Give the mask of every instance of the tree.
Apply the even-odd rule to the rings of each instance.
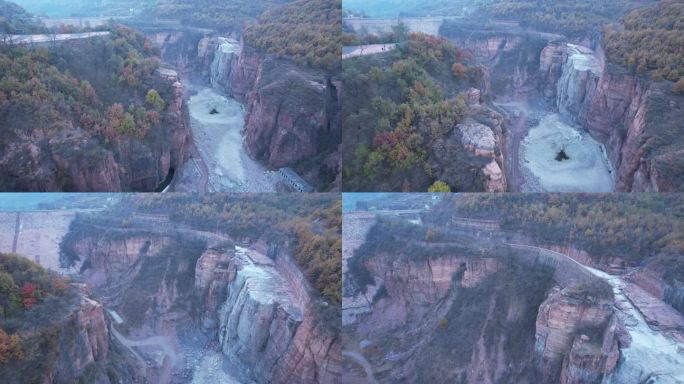
[[[118,127],[117,128],[117,132],[123,135],[126,134],[134,134],[136,131],[136,127],[135,120],[132,114],[126,112]]]
[[[146,96],[146,103],[155,110],[158,111],[163,111],[165,107],[165,102],[158,92],[154,89],[150,89],[152,90],[149,90]]]
[[[451,68],[452,72],[455,76],[459,78],[463,78],[466,76],[468,68],[467,67],[460,63],[454,63]]]
[[[19,299],[16,293],[17,288],[11,275],[3,271],[0,271],[0,316],[6,318],[11,315],[18,306]]]
[[[37,292],[37,288],[35,284],[26,281],[22,287],[20,292],[22,304],[26,310],[30,309],[36,304],[37,300],[36,296]]]
[[[447,193],[451,192],[449,185],[442,181],[437,180],[433,185],[428,188],[428,192],[435,193]]]
[[[402,21],[397,25],[392,27],[392,31],[395,38],[397,42],[402,42],[407,40],[409,36],[410,31],[407,25]]]

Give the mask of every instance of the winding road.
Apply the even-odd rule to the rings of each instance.
[[[369,384],[376,384],[378,383],[374,376],[371,365],[364,356],[356,352],[352,351],[342,351],[342,355],[349,358],[353,360],[357,363],[362,366],[366,374]]]
[[[147,362],[133,347],[151,346],[160,348],[164,353],[162,360],[168,356],[172,367],[177,361],[178,357],[174,349],[173,344],[170,338],[165,336],[154,336],[140,340],[135,340],[129,339],[116,330],[116,329],[113,325],[111,328],[112,333],[116,339],[129,349],[139,360],[145,366]]]
[[[66,34],[46,34],[24,35],[12,35],[4,36],[3,39],[4,43],[12,45],[23,44],[27,44],[48,43],[53,42],[86,39],[94,37],[110,35],[110,31],[103,31],[99,32],[90,32]]]

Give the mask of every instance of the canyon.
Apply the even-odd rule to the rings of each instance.
[[[24,35],[6,34],[2,43],[38,50],[58,45],[66,51],[85,56],[88,60],[68,64],[80,82],[83,72],[101,97],[106,94],[106,105],[98,105],[91,95],[90,100],[98,108],[128,99],[122,94],[112,95],[114,85],[95,84],[111,74],[99,73],[111,69],[97,61],[86,41],[102,42],[109,38],[115,39],[113,29],[122,26],[144,34],[146,41],[137,41],[146,59],[159,55],[153,77],[143,82],[160,92],[165,104],[151,132],[122,132],[103,132],[109,122],[93,122],[74,108],[74,117],[66,116],[64,123],[24,123],[7,116],[19,115],[11,110],[19,101],[10,99],[3,116],[12,122],[10,132],[2,143],[4,155],[0,159],[4,171],[0,176],[0,184],[7,191],[45,191],[156,192],[169,191],[218,192],[263,192],[309,190],[339,190],[341,166],[338,150],[340,139],[338,90],[339,79],[335,69],[322,69],[253,47],[243,41],[242,22],[227,30],[189,25],[176,20],[149,19],[141,16],[117,18],[117,24],[102,24],[102,15],[91,32]],[[45,29],[43,21],[52,26],[63,24],[65,29],[83,29],[85,21],[78,19],[32,19],[38,27]],[[131,98],[140,99],[140,90],[134,89]],[[140,126],[144,120],[139,115],[134,122]],[[141,82],[130,79],[129,83],[141,86]],[[141,100],[136,100],[131,108],[137,107]],[[136,6],[136,13],[145,8]]]
[[[682,97],[669,90],[668,83],[652,81],[609,62],[605,55],[599,35],[588,38],[573,38],[558,34],[540,32],[512,21],[492,20],[485,25],[463,18],[428,18],[410,18],[404,25],[410,32],[422,32],[447,38],[466,54],[484,73],[481,83],[477,88],[482,105],[503,116],[501,127],[489,126],[496,134],[496,145],[501,151],[502,158],[496,160],[504,187],[509,192],[674,192],[681,190],[678,149],[664,139],[682,118]],[[390,32],[397,20],[358,19],[344,19],[345,27],[359,34]],[[478,191],[496,191],[489,182],[478,186]],[[442,175],[444,181],[452,179],[447,175]],[[379,54],[369,50],[366,55]]]
[[[525,231],[504,229],[499,220],[486,220],[470,217],[444,204],[433,210],[382,209],[360,210],[348,206],[343,215],[343,252],[344,268],[343,325],[345,382],[412,382],[428,380],[435,382],[497,382],[617,383],[632,382],[676,383],[682,380],[681,366],[684,361],[684,315],[675,307],[679,301],[663,297],[663,289],[673,286],[647,264],[633,266],[628,263],[594,257],[570,243],[545,243],[528,236]]]
[[[267,238],[233,237],[219,231],[208,231],[171,221],[168,215],[132,212],[122,216],[120,209],[3,212],[3,235],[0,239],[0,251],[5,252],[22,252],[49,270],[70,277],[79,290],[79,303],[64,323],[65,335],[78,334],[75,338],[59,342],[61,352],[56,354],[56,362],[46,375],[52,383],[79,380],[96,383],[132,383],[144,381],[154,383],[334,383],[340,373],[341,350],[332,307],[315,292],[294,260],[290,246],[272,242]],[[65,268],[65,253],[74,258],[71,267]]]

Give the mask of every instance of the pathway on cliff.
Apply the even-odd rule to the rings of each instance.
[[[616,307],[619,311],[619,316],[622,320],[631,338],[629,346],[621,348],[621,356],[622,362],[615,373],[608,378],[607,383],[614,384],[633,382],[641,382],[675,384],[684,382],[684,342],[678,341],[660,330],[651,328],[642,314],[625,292],[627,284],[623,278],[602,271],[585,265],[562,253],[539,247],[519,244],[505,243],[515,248],[530,249],[552,253],[565,257],[611,285],[615,298]]]
[[[342,351],[343,356],[350,358],[362,366],[364,370],[368,380],[369,384],[376,384],[378,383],[374,376],[371,365],[370,364],[365,357],[358,353],[353,351]]]
[[[21,218],[20,220],[21,213],[17,211],[16,215],[15,228],[13,241],[12,248],[12,253],[16,254],[17,250],[17,246],[18,242],[19,234],[21,230],[20,225],[21,227]]]

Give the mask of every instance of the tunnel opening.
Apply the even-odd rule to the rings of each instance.
[[[165,179],[155,188],[154,192],[159,193],[164,191],[171,183],[173,179],[175,173],[175,169],[174,168],[170,168]]]

